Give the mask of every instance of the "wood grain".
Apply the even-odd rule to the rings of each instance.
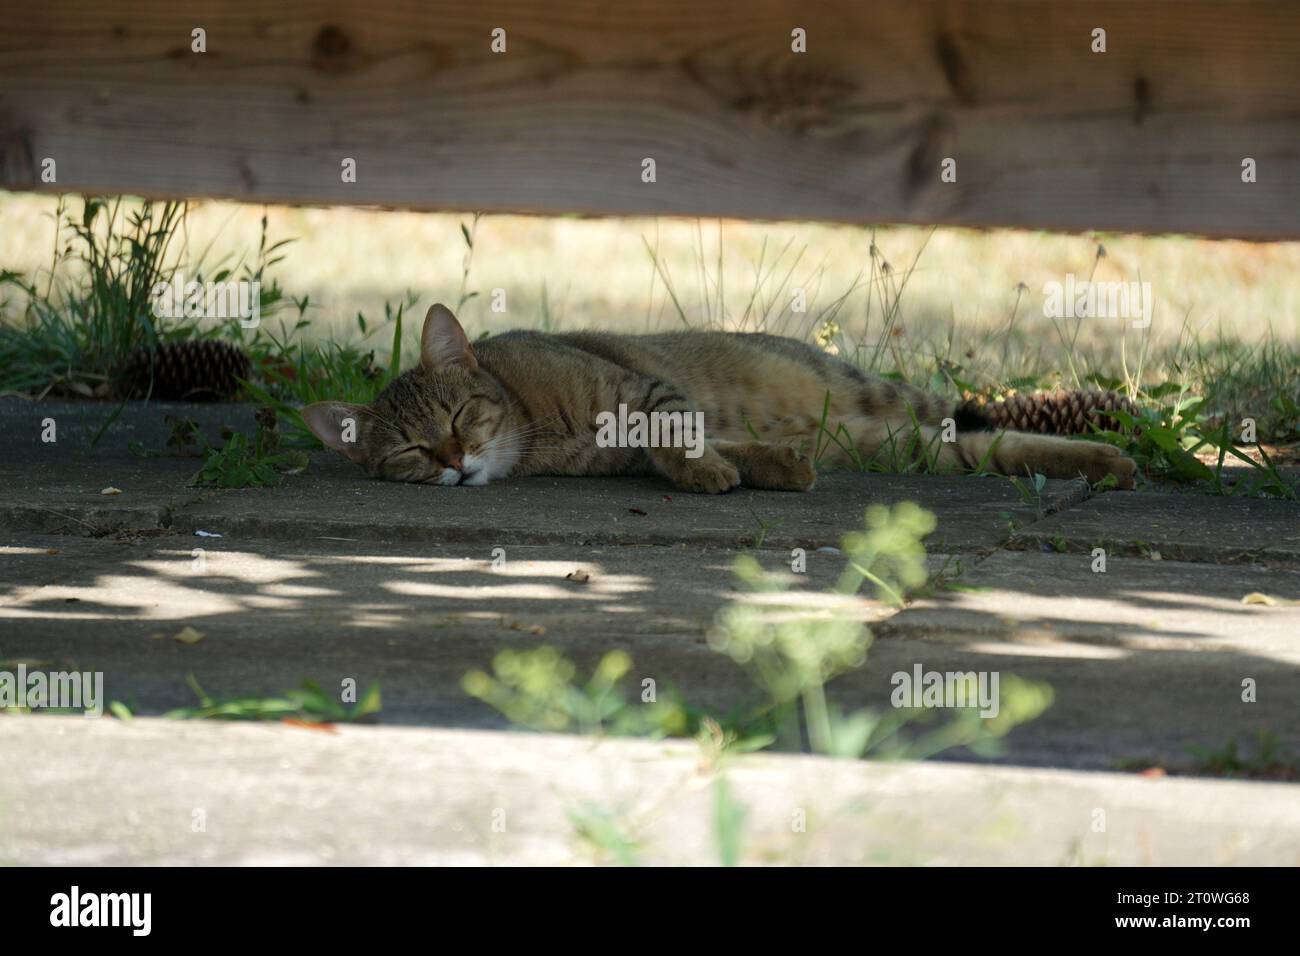
[[[1286,0],[1069,2],[1064,0],[577,0],[553,3],[519,0],[373,0],[369,3],[139,0],[0,0],[0,182],[5,188],[491,211],[621,213],[1185,232],[1264,239],[1300,236],[1300,5]],[[1090,52],[1092,28],[1106,28],[1108,53]],[[193,28],[206,29],[208,53],[189,51]],[[957,159],[957,183],[939,181],[944,157]],[[489,49],[493,27],[507,30],[507,53]],[[791,52],[790,32],[806,29],[808,53]],[[40,182],[41,160],[57,161],[57,183]],[[644,157],[656,159],[657,183],[640,181]],[[1258,163],[1257,183],[1240,181],[1245,156]],[[357,160],[357,182],[342,182],[343,158]]]

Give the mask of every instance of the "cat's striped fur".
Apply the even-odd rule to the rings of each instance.
[[[1135,464],[1109,445],[1020,433],[995,433],[924,390],[871,376],[844,361],[796,340],[764,334],[689,331],[654,335],[510,332],[471,344],[450,310],[435,304],[425,318],[420,366],[399,376],[367,407],[327,401],[303,409],[304,419],[325,444],[346,454],[376,477],[402,481],[474,485],[512,476],[662,474],[681,490],[717,493],[739,486],[800,491],[811,489],[817,476],[811,456],[820,448],[818,467],[853,467],[869,460],[895,470],[918,462],[938,472],[985,468],[1007,474],[1039,473],[1054,478],[1084,477],[1095,483],[1112,474],[1119,488],[1133,487]],[[702,412],[706,444],[700,457],[688,457],[684,448],[601,447],[597,440],[599,414],[616,412],[621,404],[634,412]]]

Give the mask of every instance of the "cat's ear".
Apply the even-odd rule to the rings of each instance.
[[[363,405],[327,401],[311,404],[301,410],[301,417],[311,430],[327,447],[343,453],[350,461],[363,463],[367,457],[362,439],[366,409]]]
[[[431,306],[426,315],[421,338],[421,365],[428,370],[437,371],[453,367],[459,367],[472,372],[478,367],[470,342],[459,322],[448,308],[439,303]]]

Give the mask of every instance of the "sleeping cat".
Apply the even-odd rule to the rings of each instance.
[[[419,366],[396,377],[369,406],[324,401],[304,407],[301,417],[326,446],[339,451],[377,478],[445,485],[480,485],[510,476],[662,474],[682,491],[720,494],[741,485],[762,489],[809,491],[815,482],[814,453],[821,467],[859,467],[868,460],[894,470],[915,463],[940,472],[982,468],[1016,476],[1034,472],[1056,478],[1083,477],[1096,484],[1112,474],[1119,488],[1133,488],[1136,465],[1111,445],[1041,435],[987,430],[982,421],[913,386],[884,381],[798,340],[765,334],[689,331],[649,335],[579,332],[559,334],[519,331],[497,335],[472,345],[454,315],[443,305],[433,305],[425,318]],[[665,424],[658,447],[648,447],[643,428],[610,442],[612,418],[637,419],[636,413]],[[668,425],[698,421],[703,424],[703,440]]]

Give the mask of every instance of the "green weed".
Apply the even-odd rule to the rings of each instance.
[[[642,843],[630,833],[628,824],[616,814],[603,807],[592,804],[585,804],[568,811],[569,820],[581,842],[587,846],[598,860],[610,859],[622,866],[631,867],[641,865]]]
[[[617,685],[631,671],[632,661],[623,651],[610,651],[600,660],[589,679],[576,684],[576,665],[549,646],[526,651],[503,650],[493,658],[493,675],[476,669],[462,677],[463,690],[499,710],[514,724],[539,731],[592,734],[653,736],[682,735],[687,732],[688,718],[682,704],[670,693],[665,701],[631,705]]]
[[[0,272],[0,290],[16,290],[26,302],[23,319],[16,324],[0,323],[0,391],[42,395],[52,393],[99,397],[113,394],[113,373],[134,349],[193,334],[193,323],[186,320],[159,322],[151,308],[153,286],[170,280],[178,267],[171,252],[186,211],[185,203],[145,201],[135,208],[121,200],[86,198],[80,216],[70,215],[62,198],[56,210],[56,241],[43,289],[40,277],[27,278],[11,271]]]
[[[1011,728],[1034,718],[1051,703],[1051,688],[1003,675],[999,713],[990,719],[969,708],[937,727],[920,733],[921,726],[935,719],[932,711],[905,709],[843,713],[827,702],[826,685],[837,677],[864,665],[872,637],[859,619],[846,612],[818,618],[782,603],[784,580],[764,573],[754,558],[746,554],[735,562],[741,587],[764,594],[763,602],[737,601],[721,611],[708,637],[711,648],[731,658],[753,681],[759,696],[726,715],[710,714],[689,705],[671,690],[658,701],[631,702],[618,685],[632,672],[632,661],[621,650],[607,653],[588,680],[578,680],[576,666],[552,647],[501,652],[493,659],[493,674],[472,670],[461,681],[467,693],[489,704],[517,725],[541,731],[696,738],[711,761],[772,746],[842,757],[921,758],[958,745],[988,753]],[[845,536],[842,548],[847,563],[835,591],[849,596],[869,582],[883,600],[898,604],[926,581],[923,538],[935,528],[934,516],[910,502],[891,508],[869,507],[864,530]],[[903,729],[914,724],[916,732],[905,734]]]
[[[1194,772],[1215,776],[1280,779],[1297,779],[1300,775],[1300,754],[1289,752],[1276,734],[1268,731],[1260,731],[1256,736],[1256,745],[1251,753],[1244,753],[1235,739],[1218,746],[1187,745],[1194,762]]]
[[[281,450],[275,411],[267,405],[258,414],[258,426],[252,442],[243,434],[224,428],[222,433],[226,443],[222,447],[207,446],[205,462],[189,481],[191,486],[211,486],[223,488],[274,487],[282,483],[284,475],[297,474],[306,468],[308,460],[304,452],[296,450]],[[193,437],[193,431],[187,432],[183,424],[174,428],[171,441],[183,441]]]
[[[1297,487],[1283,475],[1262,448],[1257,450],[1264,462],[1258,462],[1239,450],[1227,421],[1215,422],[1205,411],[1207,398],[1190,395],[1185,384],[1167,383],[1146,393],[1150,404],[1141,407],[1138,416],[1118,409],[1110,413],[1126,427],[1122,433],[1094,428],[1096,437],[1120,448],[1133,457],[1145,474],[1152,478],[1199,484],[1218,494],[1266,495],[1296,500]],[[1224,466],[1229,462],[1246,465],[1250,470],[1238,481],[1230,483],[1224,481]],[[1207,465],[1197,454],[1208,452],[1215,456],[1215,464]]]
[[[172,710],[163,716],[172,719],[274,720],[290,719],[310,723],[353,722],[379,712],[382,707],[378,682],[372,683],[356,702],[348,706],[310,680],[304,681],[299,689],[286,691],[276,697],[239,697],[219,700],[209,695],[192,675],[187,675],[187,682],[200,701],[197,706]]]
[[[742,838],[747,812],[745,807],[733,795],[725,774],[715,777],[713,788],[714,820],[713,829],[720,863],[724,866],[736,866],[740,863]]]

